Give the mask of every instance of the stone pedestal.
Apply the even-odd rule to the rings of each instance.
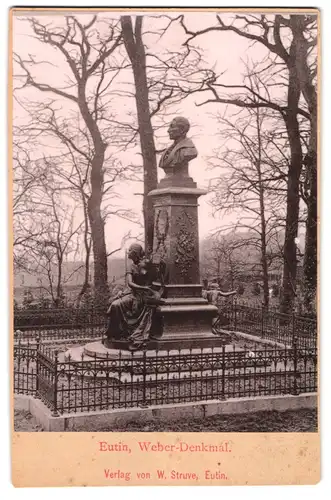
[[[193,187],[175,187],[171,186],[154,190],[148,194],[153,198],[154,212],[154,231],[153,254],[155,260],[163,258],[166,260],[168,269],[168,283],[173,286],[168,290],[171,297],[180,297],[200,296],[199,249],[198,226],[198,205],[197,201],[200,196],[206,194],[206,191]]]
[[[211,333],[212,318],[217,314],[217,308],[202,298],[202,287],[200,283],[199,260],[198,202],[200,196],[207,193],[203,190],[197,188],[191,177],[181,178],[181,185],[172,185],[176,179],[172,178],[161,181],[158,188],[148,193],[153,199],[155,225],[154,230],[153,257],[157,264],[161,259],[165,261],[167,265],[165,304],[159,307],[159,313],[163,327],[163,334],[159,340],[160,346],[164,347],[168,344],[172,346],[191,347],[195,345],[205,346],[215,345],[221,340]],[[177,179],[176,184],[180,184]]]

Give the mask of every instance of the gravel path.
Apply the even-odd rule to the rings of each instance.
[[[157,421],[144,424],[131,422],[130,426],[105,427],[100,431],[109,432],[121,432],[126,431],[135,432],[200,432],[317,432],[317,409],[302,409],[301,410],[280,412],[274,411],[267,411],[248,414],[236,415],[218,415],[201,419],[182,419],[172,423],[167,422]],[[43,430],[36,422],[33,416],[29,412],[15,410],[15,431],[20,432],[39,432]]]

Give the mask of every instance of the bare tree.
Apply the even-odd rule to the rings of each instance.
[[[64,265],[70,256],[74,258],[79,250],[79,243],[82,223],[76,222],[75,217],[75,207],[70,203],[65,203],[61,189],[53,181],[49,182],[46,174],[43,179],[39,181],[39,189],[44,192],[43,201],[44,209],[43,213],[44,223],[44,230],[41,235],[40,232],[29,240],[29,273],[38,274],[42,288],[49,294],[53,304],[57,307],[60,305],[63,293],[63,288],[65,284],[71,281],[75,273],[79,271],[81,266],[74,266],[70,273],[64,273]]]
[[[162,127],[167,115],[167,110],[174,110],[173,106],[181,101],[190,94],[190,89],[201,85],[200,80],[204,74],[210,74],[201,67],[201,55],[199,51],[181,47],[177,53],[169,50],[160,54],[150,44],[145,47],[147,38],[151,33],[147,30],[143,33],[143,16],[136,16],[134,27],[131,16],[122,16],[121,21],[123,41],[131,64],[134,80],[135,91],[134,95],[137,113],[137,129],[132,124],[131,129],[139,134],[144,176],[143,201],[143,211],[145,231],[145,247],[151,251],[153,247],[153,230],[154,223],[152,198],[148,197],[148,193],[157,187],[157,165],[155,141],[155,132],[158,128],[157,124],[151,122],[155,118],[161,118]],[[170,24],[165,16],[151,16],[157,27],[153,31],[155,43],[167,34]]]
[[[255,248],[259,255],[261,273],[262,274],[264,303],[267,307],[269,303],[269,287],[268,270],[275,256],[274,247],[275,236],[284,227],[284,214],[286,203],[285,199],[288,161],[284,141],[277,140],[273,131],[277,122],[277,118],[256,107],[235,118],[219,117],[221,131],[219,135],[224,144],[210,162],[213,168],[221,174],[212,181],[213,194],[212,205],[216,213],[232,213],[236,218],[234,225],[236,230],[249,232],[250,237],[245,239],[245,245]],[[228,231],[225,226],[222,231]]]
[[[306,184],[305,201],[307,205],[306,236],[305,241],[304,264],[304,287],[305,309],[311,310],[313,301],[316,297],[317,279],[317,166],[318,150],[317,127],[318,123],[317,108],[318,100],[316,87],[317,65],[316,55],[317,39],[317,21],[316,16],[297,16],[291,20],[291,29],[296,32],[298,47],[296,61],[296,67],[299,81],[303,97],[307,105],[310,117],[310,129],[308,150],[304,160],[304,165],[306,177]]]
[[[13,193],[12,204],[14,265],[16,269],[29,271],[30,259],[29,259],[31,248],[33,248],[35,240],[44,236],[47,230],[47,224],[44,217],[48,215],[48,203],[45,199],[44,195],[40,182],[43,182],[45,176],[44,171],[39,159],[34,159],[30,153],[29,145],[26,140],[21,139],[15,126],[13,131],[14,135],[13,146]]]
[[[246,280],[248,274],[254,274],[258,275],[260,267],[259,260],[259,253],[254,246],[249,245],[251,234],[244,232],[229,231],[225,234],[220,231],[205,239],[202,244],[201,253],[202,274],[208,279],[211,278],[218,281],[219,286],[227,285],[233,290],[237,287],[239,282]]]
[[[146,56],[145,49],[142,38],[142,16],[137,16],[134,31],[130,15],[121,17],[122,34],[124,42],[132,67],[135,85],[135,97],[137,113],[139,134],[143,164],[144,180],[143,211],[145,231],[145,249],[153,250],[153,230],[154,224],[152,199],[147,196],[149,192],[157,187],[157,167],[154,138],[153,128],[152,128],[146,68]]]
[[[79,119],[67,125],[65,134],[63,130],[63,122],[59,124],[53,115],[51,119],[43,120],[37,115],[37,126],[30,127],[30,131],[48,133],[60,139],[63,151],[60,157],[51,157],[47,161],[48,168],[62,181],[62,190],[82,207],[83,217],[83,242],[85,251],[84,262],[84,281],[80,292],[80,296],[84,294],[89,286],[90,281],[91,253],[91,237],[90,222],[88,214],[88,203],[91,193],[90,173],[93,155],[92,146],[89,140],[88,132],[85,127],[79,124]],[[126,219],[136,223],[136,217],[130,210],[123,208],[117,208],[115,200],[117,196],[116,187],[116,182],[134,176],[129,164],[124,166],[110,155],[105,158],[103,169],[104,173],[104,179],[102,191],[102,216],[105,223],[115,217]],[[72,138],[77,134],[81,141],[77,141],[80,145],[74,143]],[[121,249],[107,251],[107,258]],[[68,133],[70,128],[71,137]]]
[[[287,182],[287,198],[286,221],[284,248],[284,264],[283,281],[282,310],[287,311],[292,310],[295,293],[296,272],[297,264],[295,238],[297,237],[298,229],[300,194],[300,177],[302,169],[303,158],[302,145],[300,137],[299,115],[303,116],[309,120],[311,116],[309,110],[302,106],[300,100],[302,86],[301,77],[298,71],[297,62],[308,58],[309,43],[302,44],[304,33],[309,32],[312,25],[312,20],[311,16],[292,15],[288,16],[242,15],[236,14],[230,23],[225,23],[221,15],[216,15],[216,24],[200,31],[191,31],[185,23],[184,16],[180,16],[179,20],[187,36],[186,44],[190,44],[198,37],[208,32],[231,32],[254,43],[258,43],[268,50],[269,56],[262,61],[262,67],[259,71],[260,80],[265,82],[263,94],[259,94],[246,83],[237,85],[225,85],[219,82],[216,75],[206,84],[204,91],[210,93],[211,97],[201,104],[212,103],[230,104],[242,108],[265,108],[277,111],[283,119],[287,130],[290,152],[290,161]],[[282,85],[286,90],[286,95],[284,100],[272,96],[270,90],[273,85]],[[236,91],[235,95],[224,95],[221,91],[232,91]]]
[[[34,18],[28,19],[35,38],[46,47],[54,49],[62,56],[64,62],[70,71],[69,84],[64,87],[54,86],[39,80],[35,75],[35,67],[48,63],[45,61],[37,61],[34,56],[22,57],[18,54],[15,55],[15,61],[20,71],[17,76],[21,82],[21,88],[31,87],[38,90],[44,94],[52,94],[60,102],[66,101],[78,109],[87,130],[91,144],[92,157],[90,159],[90,185],[91,189],[87,202],[87,209],[93,246],[94,266],[94,285],[100,301],[105,300],[107,292],[107,254],[105,241],[104,220],[101,209],[104,189],[104,169],[105,155],[108,144],[103,130],[102,121],[107,108],[107,96],[108,90],[119,71],[120,64],[111,60],[111,56],[120,44],[122,36],[117,20],[108,19],[107,32],[103,34],[98,27],[97,16],[93,16],[87,24],[83,24],[78,17],[66,16],[65,25],[49,26]],[[50,104],[55,115],[57,111],[54,99]],[[69,135],[68,139],[75,147],[75,143]]]

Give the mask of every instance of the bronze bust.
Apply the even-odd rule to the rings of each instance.
[[[188,165],[190,161],[197,157],[198,153],[191,139],[187,138],[186,136],[190,128],[190,123],[185,117],[176,117],[171,121],[168,131],[169,137],[173,140],[173,144],[163,152],[160,160],[159,167],[165,171],[166,176],[160,183],[160,185],[167,184],[171,177],[173,180],[176,185],[177,184],[176,180],[187,180],[193,182],[188,173]]]

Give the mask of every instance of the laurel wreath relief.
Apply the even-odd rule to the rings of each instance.
[[[177,235],[176,255],[175,259],[175,263],[179,266],[181,274],[187,275],[188,271],[196,257],[194,250],[195,250],[195,233],[196,223],[193,217],[184,211],[181,215],[178,216],[176,221],[177,225],[180,229]]]
[[[156,252],[158,251],[161,246],[165,251],[165,241],[168,233],[169,227],[169,216],[167,210],[161,209],[162,210],[158,210],[156,217],[156,222],[155,227],[157,243]],[[161,220],[161,214],[164,215],[164,220]]]

